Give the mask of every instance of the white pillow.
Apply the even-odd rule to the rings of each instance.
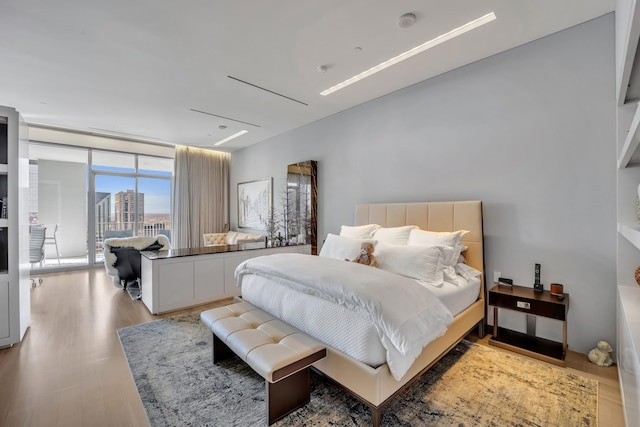
[[[377,241],[368,239],[357,239],[349,237],[340,236],[329,233],[320,251],[319,256],[323,257],[332,258],[343,260],[353,260],[359,256],[361,247],[363,242],[367,241],[371,242],[375,245]]]
[[[406,245],[408,241],[410,234],[412,230],[419,227],[412,225],[408,226],[404,226],[385,228],[383,227],[379,228],[373,233],[373,237],[378,241],[390,244],[401,245]]]
[[[378,268],[419,280],[428,284],[435,286],[441,286],[444,280],[443,270],[445,266],[442,247],[438,246],[419,246],[395,245],[379,242],[376,246],[374,253],[378,262]]]
[[[232,245],[236,243],[238,232],[232,231],[228,231],[225,239],[225,243],[229,245]]]
[[[439,246],[450,247],[454,249],[454,251],[450,253],[450,258],[446,258],[447,265],[454,266],[459,262],[460,254],[467,249],[462,243],[462,237],[470,231],[464,230],[460,230],[453,232],[436,232],[418,229],[412,229],[409,236],[408,245],[423,246]]]
[[[476,277],[481,275],[483,274],[479,271],[469,266],[470,265],[459,263],[461,264],[456,265],[455,269],[456,273],[460,275],[469,281],[474,280],[472,279]]]
[[[341,226],[340,236],[349,237],[359,239],[368,239],[372,238],[373,234],[380,226],[376,224],[367,224],[369,225],[355,226],[347,226],[345,225]]]
[[[470,231],[466,230],[460,230],[453,232],[438,232],[423,230],[416,228],[410,231],[408,242],[409,245],[438,246],[450,246],[456,248],[462,245],[462,237]]]

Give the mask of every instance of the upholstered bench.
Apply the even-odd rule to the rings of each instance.
[[[298,408],[308,403],[310,399],[310,382],[309,369],[310,365],[326,356],[326,349],[323,344],[247,302],[241,302],[201,312],[201,319],[213,332],[213,364],[231,357],[234,353],[247,363],[251,368],[265,379],[267,395],[267,421],[269,425]]]

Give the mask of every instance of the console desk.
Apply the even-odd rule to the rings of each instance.
[[[234,275],[236,267],[242,262],[250,258],[277,253],[296,253],[311,254],[311,245],[298,245],[267,248],[255,248],[250,244],[242,244],[183,249],[174,249],[163,251],[141,251],[141,299],[151,313],[156,314],[177,310],[240,295],[242,290],[237,287]]]

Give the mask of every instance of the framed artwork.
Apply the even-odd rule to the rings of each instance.
[[[238,183],[237,188],[238,212],[238,228],[248,228],[258,230],[266,230],[266,224],[272,201],[272,177],[265,179]]]

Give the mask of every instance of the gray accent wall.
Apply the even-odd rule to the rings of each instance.
[[[320,241],[328,233],[339,233],[340,225],[353,223],[355,203],[483,200],[484,212],[486,282],[490,287],[495,270],[519,284],[532,287],[535,262],[542,265],[542,281],[548,290],[550,282],[562,283],[570,297],[568,339],[570,350],[586,353],[602,338],[615,345],[616,245],[616,180],[614,26],[613,13],[423,82],[231,154],[231,227],[237,228],[236,183],[273,176],[275,199],[279,199],[288,164],[306,160],[318,160],[318,233]],[[538,319],[537,335],[559,341],[562,337],[562,323],[553,320]],[[525,315],[500,311],[500,325],[525,332]],[[417,60],[429,60],[427,52]]]

